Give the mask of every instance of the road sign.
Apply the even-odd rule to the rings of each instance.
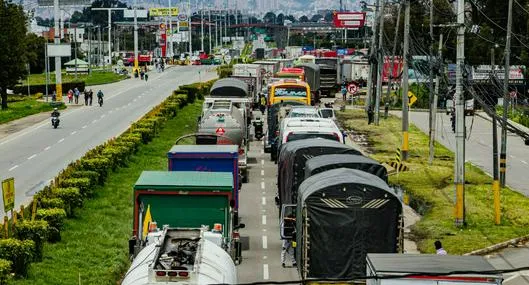
[[[339,28],[359,28],[364,26],[365,24],[366,13],[364,12],[333,12],[333,23],[334,27]]]
[[[408,96],[409,100],[408,105],[410,107],[417,101],[417,97],[415,96],[413,92],[409,91],[408,92]]]
[[[150,8],[149,11],[149,15],[152,16],[178,16],[179,14],[179,9],[175,7],[171,8],[171,10],[168,8]],[[169,11],[171,11],[171,15],[169,15]]]
[[[221,127],[218,127],[216,130],[216,134],[222,136],[225,134],[225,129]]]
[[[8,212],[14,209],[15,199],[15,193],[14,178],[9,178],[2,181],[3,205],[4,203],[4,212]]]
[[[347,85],[347,91],[351,94],[356,94],[358,91],[358,85],[354,84],[355,83],[351,83]]]
[[[178,20],[181,21],[187,21],[188,19],[187,15],[185,14],[179,14],[177,17]]]

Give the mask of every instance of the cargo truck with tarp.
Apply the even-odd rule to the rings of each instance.
[[[340,168],[358,169],[377,176],[387,183],[388,181],[388,175],[387,170],[383,165],[376,161],[363,155],[345,154],[328,154],[314,157],[307,160],[305,167],[305,180],[311,176],[328,170]]]
[[[295,66],[298,68],[302,68],[304,70],[305,76],[305,81],[309,84],[311,92],[311,97],[313,102],[315,102],[319,99],[320,95],[319,96],[320,88],[320,69],[319,65],[312,63],[303,63]]]
[[[171,228],[167,227],[162,230],[155,232],[151,232],[144,247],[134,259],[129,269],[123,278],[121,285],[192,284],[237,284],[237,273],[235,264],[228,253],[224,251],[222,234],[216,228],[210,231],[208,227],[196,228]]]
[[[366,261],[367,265],[367,285],[435,285],[439,284],[448,285],[457,285],[502,284],[503,278],[501,274],[495,273],[496,269],[489,263],[485,257],[481,256],[438,255],[428,254],[392,254],[368,253]]]
[[[359,276],[364,276],[366,271],[366,253],[395,253],[402,252],[403,238],[403,217],[402,202],[381,178],[361,170],[340,168],[327,171],[313,175],[300,184],[295,211],[296,225],[296,258],[298,269],[302,279],[321,278],[329,278],[352,279]]]
[[[241,247],[238,229],[243,228],[244,224],[235,224],[234,210],[235,202],[233,196],[234,191],[233,176],[228,172],[188,171],[143,171],[134,186],[133,233],[130,241],[130,251],[137,253],[143,247],[149,232],[158,231],[161,226],[175,228],[199,228],[207,225],[210,229],[219,228],[224,241],[222,245],[236,263],[241,261]],[[149,229],[144,229],[146,224]]]
[[[305,177],[305,169],[307,160],[320,155],[331,154],[352,154],[361,155],[361,152],[352,147],[336,141],[318,138],[313,138],[289,142],[283,144],[279,152],[278,163],[278,203],[279,205],[296,203],[298,194],[298,188]]]

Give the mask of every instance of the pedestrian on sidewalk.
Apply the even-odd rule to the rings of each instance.
[[[347,95],[347,90],[345,84],[341,89],[342,97],[344,104],[346,103]]]
[[[73,93],[72,89],[69,89],[68,94],[67,92],[68,102],[69,103],[71,104],[73,101]]]
[[[436,254],[439,255],[447,255],[447,254],[446,250],[442,247],[442,243],[438,240],[434,242],[434,245],[436,250]]]
[[[84,92],[82,93],[84,93],[84,97],[85,105],[86,106],[88,105],[89,95],[89,90],[85,88]]]
[[[148,80],[148,74],[146,73],[144,75],[146,83]]]
[[[79,100],[80,92],[78,88],[76,86],[74,89],[74,100],[75,104],[78,104]]]
[[[89,105],[92,106],[93,94],[93,92],[91,88],[89,91],[89,95],[88,97],[89,101]]]

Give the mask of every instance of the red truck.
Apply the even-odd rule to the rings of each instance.
[[[139,65],[148,64],[150,64],[152,61],[152,55],[149,54],[145,55],[140,55],[142,54],[138,55],[138,61]],[[134,54],[132,53],[127,53],[127,54],[124,60],[124,64],[128,66],[130,66],[134,64]]]

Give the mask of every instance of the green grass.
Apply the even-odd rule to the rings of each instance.
[[[35,114],[43,112],[50,112],[54,109],[49,103],[43,102],[39,102],[33,98],[29,98],[22,101],[16,102],[12,102],[8,103],[8,110],[0,110],[0,124],[2,124],[18,119]],[[63,104],[60,109],[66,108]]]
[[[111,83],[119,81],[128,77],[126,76],[117,74],[113,72],[93,71],[91,75],[83,74],[78,74],[77,81],[74,74],[62,74],[62,81],[63,83],[79,81],[84,81],[87,86],[97,85]],[[45,74],[32,74],[29,78],[30,85],[45,84],[46,79]],[[51,71],[50,76],[50,82],[52,85],[55,81],[55,73]],[[27,79],[20,83],[22,84],[27,85]]]
[[[400,184],[410,196],[410,205],[421,213],[423,217],[412,229],[412,233],[420,251],[424,253],[434,253],[433,242],[437,239],[442,240],[444,248],[451,254],[462,254],[513,238],[529,234],[529,198],[507,188],[501,190],[501,225],[494,225],[492,178],[476,167],[470,164],[466,165],[466,177],[465,194],[467,227],[457,229],[454,225],[454,206],[455,188],[453,182],[454,154],[440,144],[436,144],[435,153],[435,160],[432,166],[428,165],[428,136],[412,125],[410,128],[409,141],[410,146],[409,159],[406,165],[410,167],[411,171],[390,176],[390,184]],[[368,125],[364,111],[347,111],[339,113],[339,118],[347,128],[368,135],[368,140],[371,145],[368,149],[372,154],[371,156],[381,162],[394,160],[396,148],[401,146],[401,120],[395,117],[391,117],[386,120],[381,120],[380,126]]]
[[[76,214],[77,218],[68,220],[62,233],[62,241],[57,244],[45,244],[43,261],[32,265],[27,279],[12,281],[17,285],[30,284],[34,285],[43,284],[65,285],[78,284],[80,275],[81,284],[115,284],[128,268],[128,240],[132,232],[133,193],[132,189],[133,185],[143,170],[167,170],[167,159],[166,154],[178,136],[188,133],[195,128],[196,118],[201,109],[201,103],[197,102],[181,110],[176,118],[167,122],[164,128],[156,138],[150,143],[141,147],[139,151],[131,160],[128,167],[119,169],[110,175],[104,187],[99,187],[95,192],[96,196],[85,204]]]

